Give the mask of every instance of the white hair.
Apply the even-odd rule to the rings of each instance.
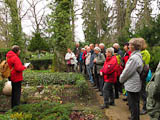
[[[111,46],[110,48],[108,48],[107,47],[106,52],[111,52],[113,56],[114,54],[114,50]]]
[[[105,46],[104,43],[100,43],[99,46]]]
[[[116,47],[120,48],[120,45],[117,43],[114,43],[113,46],[114,47],[118,46]]]
[[[85,48],[81,48],[81,50],[85,50]]]
[[[96,47],[93,49],[101,52],[101,49],[98,47]]]

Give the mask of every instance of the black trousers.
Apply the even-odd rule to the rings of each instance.
[[[141,109],[146,110],[147,96],[146,89],[145,91],[146,87],[146,82],[142,82],[142,88],[140,94],[142,98],[143,102],[143,108]]]
[[[115,91],[115,98],[119,98],[119,92],[122,93],[122,85],[119,81],[119,77],[117,77],[117,81],[114,85]]]
[[[79,64],[81,74],[83,71],[83,61],[80,61]]]
[[[21,81],[19,82],[12,82],[12,91],[11,104],[11,108],[12,108],[20,104],[21,88]]]
[[[94,76],[95,80],[96,87],[100,90],[100,86],[99,82],[100,84],[99,79],[100,74],[95,74],[95,78]]]
[[[99,81],[100,90],[103,94],[103,90],[104,82],[103,76],[100,76],[98,73]]]
[[[113,83],[104,82],[103,90],[104,102],[105,105],[109,105],[109,103],[114,103],[114,96],[113,87]]]
[[[140,107],[139,106],[140,102],[139,104],[140,100],[140,96],[139,92],[131,92],[127,91],[128,95],[128,101],[129,107],[131,114],[131,120],[140,120],[139,113],[140,115]]]

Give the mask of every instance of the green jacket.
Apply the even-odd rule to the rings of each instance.
[[[149,82],[146,88],[147,94],[148,92],[147,102],[147,106],[148,114],[151,116],[160,116],[160,61],[159,64],[156,70],[154,78],[154,81],[151,80],[151,82]]]
[[[141,51],[142,58],[145,63],[145,64],[149,65],[150,61],[150,52],[149,54],[148,50],[144,49],[146,50]]]
[[[105,61],[105,57],[103,53],[98,53],[100,54],[96,55],[95,60],[96,58],[96,64],[97,72],[99,75],[100,71],[100,70],[103,66]]]

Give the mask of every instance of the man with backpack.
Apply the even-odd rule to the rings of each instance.
[[[8,78],[11,80],[12,86],[12,90],[11,105],[12,108],[20,104],[21,88],[21,83],[23,79],[23,77],[22,73],[26,68],[27,67],[23,66],[21,61],[19,57],[21,50],[20,52],[20,47],[16,45],[15,44],[12,48],[12,50],[8,52],[6,56],[7,62],[11,71],[11,76]]]

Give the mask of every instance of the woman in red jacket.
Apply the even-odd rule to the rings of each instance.
[[[7,62],[11,70],[11,75],[9,79],[11,80],[12,84],[12,90],[11,105],[12,109],[15,105],[16,106],[20,104],[21,88],[21,82],[23,79],[23,73],[22,73],[26,68],[26,67],[22,65],[20,58],[18,57],[20,53],[20,49],[19,46],[15,45],[12,48],[12,50],[8,52],[6,56],[7,58]]]
[[[104,109],[104,108],[108,108],[110,104],[111,105],[114,105],[114,95],[113,88],[114,84],[117,80],[117,67],[118,65],[116,56],[114,56],[114,49],[112,48],[108,48],[106,51],[106,60],[103,67],[100,71],[100,75],[104,77],[104,83],[105,81],[103,88],[104,104],[101,108]]]

